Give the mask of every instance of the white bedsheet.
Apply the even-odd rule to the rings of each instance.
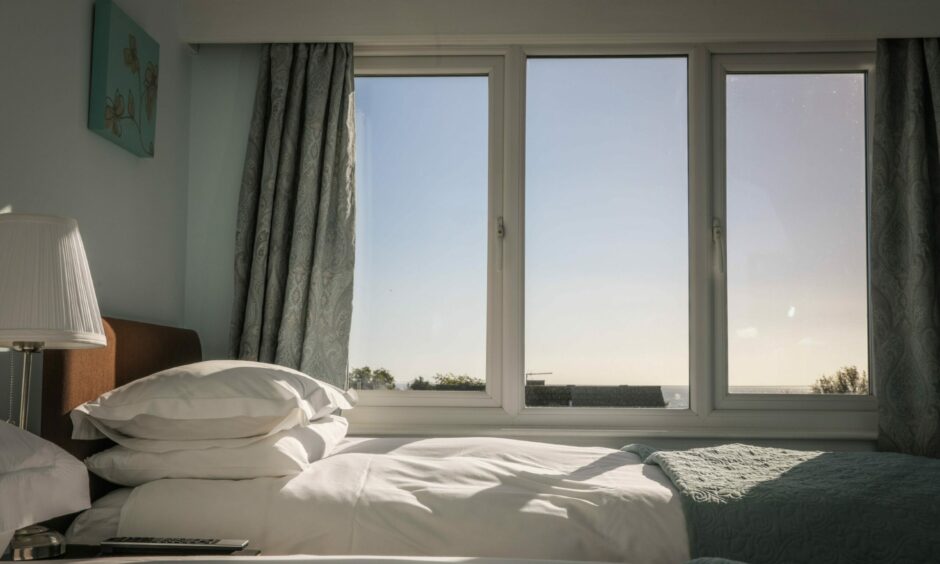
[[[615,561],[655,564],[687,561],[688,546],[683,515],[676,491],[657,467],[643,465],[635,455],[611,449],[575,447],[493,438],[445,438],[437,439],[348,439],[334,454],[294,477],[245,480],[160,480],[135,488],[122,509],[118,535],[247,538],[266,555],[290,554],[450,556]]]

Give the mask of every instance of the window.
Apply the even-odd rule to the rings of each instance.
[[[350,386],[360,390],[405,391],[485,392],[487,387],[488,236],[490,87],[488,74],[464,67],[452,72],[435,64],[395,69],[385,60],[372,66],[357,61],[356,96],[356,188],[357,194],[356,259],[349,359]]]
[[[798,57],[778,62],[788,65],[759,71],[751,67],[738,70],[733,64],[724,74],[725,114],[725,194],[727,325],[727,382],[729,394],[869,394],[868,353],[866,73],[835,61],[819,69],[820,59],[804,62]]]
[[[526,93],[525,304],[525,398],[527,406],[688,407],[688,251],[687,66],[685,57],[621,57],[617,58],[537,58],[528,60]]]
[[[362,389],[360,407],[348,414],[358,434],[481,434],[548,437],[579,436],[622,438],[672,434],[688,437],[767,438],[872,438],[876,432],[876,398],[868,392],[867,192],[873,53],[807,52],[742,54],[748,46],[666,46],[462,46],[442,47],[363,47],[357,53],[357,250],[350,357],[351,383]]]

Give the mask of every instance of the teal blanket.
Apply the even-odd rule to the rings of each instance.
[[[721,557],[755,564],[774,563],[795,563],[940,562],[940,460],[892,453],[830,452],[807,452],[735,444],[681,451],[658,451],[642,445],[630,445],[622,449],[639,455],[648,464],[659,465],[680,493],[686,520],[692,557]]]

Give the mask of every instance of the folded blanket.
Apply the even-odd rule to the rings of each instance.
[[[691,557],[720,557],[754,563],[790,563],[940,562],[940,460],[892,453],[850,452],[807,452],[732,444],[684,451],[658,451],[642,445],[630,445],[622,449],[640,455],[646,463],[660,466],[680,492],[686,519]]]

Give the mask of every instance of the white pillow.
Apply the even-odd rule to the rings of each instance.
[[[83,510],[89,507],[88,473],[81,462],[53,443],[0,420],[0,555],[4,551],[13,533],[17,529],[56,517]]]
[[[67,545],[100,545],[101,541],[118,535],[121,511],[133,490],[132,488],[122,488],[110,492],[95,501],[89,509],[79,514],[72,522],[65,534]]]
[[[165,370],[119,387],[77,407],[71,413],[74,439],[95,439],[120,435],[133,438],[157,440],[235,439],[267,435],[311,421],[340,409],[352,409],[356,396],[290,368],[250,361],[206,361]]]
[[[167,478],[220,479],[249,479],[261,477],[277,477],[298,474],[314,462],[328,456],[345,436],[348,426],[346,419],[338,416],[327,416],[309,424],[280,432],[248,445],[234,448],[217,447],[200,450],[186,450],[162,452],[140,452],[121,446],[116,446],[91,456],[84,462],[91,471],[105,479],[121,485],[136,486],[152,481]]]

